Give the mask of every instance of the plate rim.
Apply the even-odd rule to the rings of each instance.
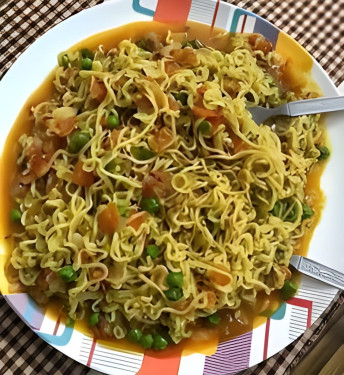
[[[119,4],[129,3],[132,1],[120,0],[110,0],[81,11],[62,21],[51,28],[32,43],[16,60],[11,66],[0,81],[0,99],[4,97],[6,86],[13,79],[12,76],[16,73],[17,69],[22,69],[21,66],[32,52],[39,48],[44,41],[54,37],[55,34],[64,29],[66,24],[72,24],[76,23],[78,19],[83,19],[88,14],[92,14],[95,12],[95,8],[99,9],[100,8],[104,9],[108,7],[110,10],[114,5]],[[318,80],[324,80],[325,84],[330,86],[331,90],[340,95],[338,90],[324,69],[320,64],[307,50],[303,48],[306,53],[312,58],[313,64],[312,73],[316,74]],[[268,23],[272,25],[269,21],[251,12],[229,3],[223,3],[223,5],[233,9],[241,9]],[[12,126],[11,124],[7,129],[5,134],[3,143],[0,143],[0,151],[2,155],[4,143]],[[141,15],[139,20],[148,21],[152,19],[152,18],[145,15]],[[18,315],[38,336],[42,338],[24,319],[22,315]],[[285,34],[289,38],[294,39],[283,31],[273,25],[274,28]],[[26,99],[18,106],[22,108],[29,96],[26,96]],[[99,32],[110,29],[105,27],[104,29],[96,31]],[[74,360],[79,362],[77,358],[71,357]],[[120,22],[121,26],[128,23],[124,23]],[[12,309],[18,314],[10,303]],[[42,81],[37,85],[37,89],[42,82]],[[75,45],[74,41],[70,46]],[[53,346],[59,350],[61,348]],[[5,294],[4,298],[8,301]],[[216,2],[216,0],[211,0],[212,2]],[[2,128],[0,133],[3,133]],[[35,90],[31,90],[32,93]],[[52,71],[53,68],[49,69]]]

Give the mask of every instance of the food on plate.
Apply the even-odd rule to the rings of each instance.
[[[32,107],[34,127],[19,138],[18,170],[11,184],[13,203],[10,217],[14,224],[14,245],[9,267],[13,279],[41,305],[58,298],[71,319],[87,319],[98,338],[126,338],[144,347],[160,350],[191,336],[198,328],[219,329],[227,316],[245,322],[243,306],[250,306],[260,312],[269,309],[268,296],[276,290],[283,290],[282,297],[287,298],[297,291],[288,266],[291,255],[308,227],[314,227],[314,205],[305,192],[308,174],[329,156],[324,131],[317,115],[274,120],[287,122],[291,126],[285,128],[256,124],[246,107],[259,105],[273,107],[291,101],[318,95],[305,89],[293,92],[283,78],[285,62],[272,48],[270,42],[260,35],[231,35],[225,47],[220,50],[212,48],[198,40],[190,40],[185,33],[169,33],[165,39],[151,32],[138,41],[124,40],[110,50],[85,48],[60,53],[55,73],[51,98]]]

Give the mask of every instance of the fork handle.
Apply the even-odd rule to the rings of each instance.
[[[344,96],[340,96],[336,97],[324,97],[320,98],[303,100],[289,103],[286,106],[287,111],[287,115],[292,116],[297,116],[305,114],[314,114],[331,112],[335,111],[344,110]]]

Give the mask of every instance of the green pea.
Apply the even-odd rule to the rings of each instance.
[[[160,208],[160,205],[158,201],[154,198],[142,198],[141,201],[140,205],[141,209],[148,212],[152,214],[154,214],[158,212]]]
[[[292,297],[296,294],[298,289],[297,285],[290,281],[291,280],[286,280],[284,284],[280,291],[281,295],[282,298],[286,300]]]
[[[166,291],[164,293],[168,300],[173,301],[177,301],[183,297],[183,290],[179,287],[171,287]]]
[[[116,169],[117,163],[115,159],[113,159],[108,163],[107,163],[104,169],[109,172],[114,172]]]
[[[320,154],[317,159],[320,161],[325,160],[330,156],[330,152],[328,148],[325,146],[317,146],[317,148],[320,152]]]
[[[20,211],[17,209],[11,209],[10,214],[10,218],[12,222],[20,223],[21,221],[21,216],[22,216]]]
[[[59,276],[67,283],[74,281],[78,278],[78,274],[77,273],[73,268],[73,266],[69,265],[67,266],[65,266],[58,271]]]
[[[81,49],[80,53],[81,53],[82,58],[88,58],[92,60],[94,59],[94,53],[90,50],[86,48],[82,48],[84,49]]]
[[[93,62],[90,58],[86,57],[81,60],[81,69],[86,70],[92,70],[92,66]]]
[[[67,53],[65,52],[61,52],[58,56],[58,64],[59,66],[67,68],[69,64],[69,58]]]
[[[90,326],[94,326],[98,324],[99,320],[100,313],[99,312],[95,312],[91,314],[89,321]]]
[[[215,325],[219,324],[221,320],[221,318],[217,312],[213,313],[212,315],[208,316],[208,318],[209,322]]]
[[[184,92],[179,92],[181,93],[172,93],[172,94],[177,101],[179,101],[184,107],[187,103],[188,97],[188,94]]]
[[[152,260],[156,259],[158,257],[160,250],[158,246],[153,244],[154,245],[148,245],[146,249],[146,251],[147,255],[151,257]]]
[[[198,128],[200,132],[204,135],[210,135],[212,132],[212,126],[210,122],[206,120],[204,120],[199,124],[199,128]]]
[[[139,342],[142,336],[142,334],[141,330],[137,329],[131,329],[127,334],[127,339],[132,342],[136,343],[140,343]]]
[[[182,287],[183,285],[183,273],[181,272],[171,272],[167,275],[166,280],[166,282],[169,287]]]
[[[306,204],[304,203],[302,203],[302,207],[303,211],[302,216],[302,220],[305,220],[309,218],[314,215],[314,212],[312,208]]]
[[[168,344],[167,340],[165,338],[158,334],[155,334],[153,340],[153,348],[157,350],[162,350],[166,348]]]
[[[142,335],[142,336],[139,340],[140,345],[146,349],[150,349],[152,347],[153,343],[153,336],[150,334],[145,334],[147,335]]]
[[[79,130],[72,133],[69,138],[68,145],[69,150],[73,153],[77,153],[78,152],[90,141],[91,137],[92,136],[88,133],[90,132],[84,131]]]
[[[116,129],[118,128],[120,123],[119,124],[119,119],[118,115],[112,114],[107,117],[107,126],[111,129]]]
[[[146,148],[142,146],[132,146],[130,150],[131,153],[134,158],[141,161],[146,160],[148,160],[156,156],[156,153],[147,148]]]

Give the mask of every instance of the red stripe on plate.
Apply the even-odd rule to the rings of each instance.
[[[212,30],[215,24],[217,15],[220,2],[220,0],[217,0],[217,2],[214,12],[213,20],[212,21],[211,28]]]
[[[179,367],[180,366],[181,354],[177,353],[173,355],[167,356],[162,352],[159,358],[156,353],[150,353],[150,351],[146,351],[143,360],[142,365],[137,375],[178,375]]]
[[[311,325],[312,306],[312,301],[307,300],[294,297],[293,297],[287,300],[287,302],[288,304],[305,308],[307,309],[307,327],[308,329]]]
[[[97,339],[93,338],[92,345],[90,351],[88,360],[87,364],[88,368],[91,364],[93,356],[95,349],[96,344],[96,340]]]
[[[185,23],[187,20],[190,11],[192,0],[159,0],[156,9],[154,16],[154,21],[165,22],[178,22]]]
[[[264,360],[267,359],[268,345],[269,338],[270,324],[270,318],[268,318],[266,324],[265,332],[264,345],[263,358]]]
[[[241,33],[244,33],[245,25],[246,25],[247,15],[244,15],[243,24],[242,23]]]
[[[58,329],[59,328],[61,319],[59,315],[58,318],[59,319],[57,319],[53,333],[54,337],[57,333]]]

